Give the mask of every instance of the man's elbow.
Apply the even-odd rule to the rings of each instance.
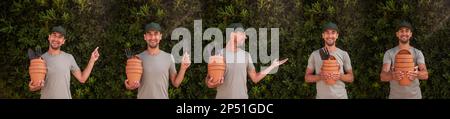
[[[426,75],[425,75],[419,79],[423,80],[428,80],[429,77],[427,73]]]
[[[389,80],[383,77],[380,77],[381,82],[388,82]]]
[[[307,73],[304,78],[305,82],[308,83],[313,83],[315,81],[310,80],[310,78]]]
[[[30,93],[31,92],[34,92],[38,90],[36,89],[29,88]]]
[[[87,80],[87,78],[83,78],[80,80],[79,81],[81,84],[85,84]]]
[[[252,79],[252,81],[255,85],[256,84],[259,82],[255,79]]]
[[[389,80],[389,78],[388,80],[386,75],[383,74],[385,73],[380,73],[380,78],[381,82],[388,82]]]
[[[351,74],[348,81],[349,83],[353,83],[354,82],[354,78],[353,74]]]
[[[354,81],[353,77],[352,79],[351,77],[348,81],[348,83],[353,83]]]
[[[353,83],[354,79],[353,76],[349,76],[347,77],[342,77],[341,80],[348,83]]]
[[[304,77],[306,78],[304,79],[306,83],[311,83],[310,79],[309,81],[308,78]]]
[[[255,84],[257,84],[261,79],[262,78],[258,76],[258,73],[256,76],[250,77],[251,81]]]
[[[171,84],[176,88],[179,88],[180,86],[180,84],[176,84],[175,83]]]

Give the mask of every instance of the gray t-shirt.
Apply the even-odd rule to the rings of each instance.
[[[141,86],[139,87],[138,92],[137,98],[140,99],[169,99],[168,92],[169,85],[170,79],[170,75],[173,75],[177,73],[175,66],[174,60],[172,55],[167,53],[163,51],[159,51],[161,52],[155,56],[149,55],[148,51],[145,51],[139,54],[140,59],[141,57],[143,68],[143,72],[142,77],[140,83]]]
[[[420,84],[418,80],[413,80],[409,86],[400,86],[398,80],[390,80],[390,90],[389,99],[421,99],[422,97],[421,93]],[[384,55],[383,62],[383,64],[391,64],[391,67],[393,67],[395,62],[395,57],[396,55],[400,50],[398,46],[388,50]],[[424,56],[421,51],[415,48],[411,47],[409,50],[412,54],[414,59],[415,67],[419,64],[425,64],[425,60]]]
[[[327,85],[325,81],[324,80],[320,80],[316,82],[316,87],[317,93],[316,98],[319,99],[348,99],[347,93],[346,91],[345,84],[343,81],[339,80],[336,81],[336,84],[332,85]],[[348,70],[352,70],[351,61],[349,56],[347,52],[337,48],[337,50],[333,52],[330,52],[331,55],[335,57],[340,66],[339,72],[344,75],[344,70],[342,69]],[[320,55],[320,50],[315,50],[310,56],[308,60],[308,64],[306,68],[314,70],[316,75],[320,74],[321,70],[322,62],[323,62]]]
[[[236,52],[227,51],[227,50],[222,50],[222,55],[225,57],[226,61],[226,69],[224,79],[224,83],[220,85],[217,89],[216,99],[248,99],[247,88],[247,71],[249,70],[253,70],[254,68],[253,62],[252,62],[250,54],[244,50],[238,49],[238,51]],[[224,55],[223,53],[225,51]]]
[[[81,70],[80,69],[77,64],[72,55],[61,51],[61,53],[57,55],[51,55],[47,52],[42,55],[42,56],[46,63],[47,69],[46,79],[45,82],[44,87],[40,90],[41,95],[40,99],[71,99],[70,82],[70,75],[72,70],[72,72],[77,71]]]

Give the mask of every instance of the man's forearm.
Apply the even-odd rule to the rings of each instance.
[[[177,88],[181,85],[182,81],[183,81],[186,70],[187,69],[181,69],[180,67],[180,70],[177,75],[174,82],[173,81],[173,86]]]
[[[342,74],[341,80],[345,82],[353,82],[353,78],[354,80],[353,75],[354,74],[344,74],[343,76]]]
[[[382,71],[382,73],[380,75],[381,81],[385,81],[385,82],[389,81],[393,79],[393,75],[391,73]]]
[[[89,62],[84,70],[83,69],[82,75],[82,79],[80,81],[81,83],[85,83],[89,76],[92,70],[95,63],[95,61],[89,61]]]

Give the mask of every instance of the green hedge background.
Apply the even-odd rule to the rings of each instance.
[[[249,98],[254,99],[310,99],[315,97],[315,84],[304,83],[304,74],[309,56],[311,52],[323,46],[323,41],[321,37],[320,25],[327,21],[335,21],[341,30],[337,46],[349,52],[354,70],[355,81],[351,84],[347,84],[349,98],[357,99],[372,98],[387,98],[389,90],[389,84],[380,82],[379,76],[384,52],[398,44],[395,35],[395,25],[399,20],[406,19],[411,21],[414,28],[412,45],[424,52],[429,73],[429,81],[421,81],[423,98],[446,99],[450,98],[450,25],[449,19],[450,15],[450,0],[297,0],[219,0],[215,1],[205,0],[53,0],[1,0],[0,5],[0,68],[0,98],[22,99],[27,98],[39,98],[39,94],[28,91],[29,76],[28,71],[29,61],[26,54],[27,49],[39,46],[46,50],[48,46],[47,37],[52,26],[61,24],[67,28],[66,44],[62,46],[63,51],[73,54],[80,68],[84,69],[88,61],[90,54],[96,46],[100,47],[101,56],[95,65],[90,77],[86,84],[81,84],[72,77],[71,84],[72,98],[77,99],[101,99],[136,98],[136,91],[129,91],[124,88],[126,58],[123,49],[128,48],[141,52],[145,49],[146,44],[143,38],[143,25],[152,21],[160,22],[163,27],[164,39],[161,43],[161,49],[167,52],[171,52],[171,48],[180,41],[170,41],[170,34],[176,27],[185,27],[193,31],[194,20],[203,19],[203,30],[212,27],[223,28],[231,22],[241,22],[248,26],[256,28],[280,28],[280,57],[287,57],[291,59],[279,69],[278,73],[268,76],[257,85],[248,80]],[[206,74],[206,63],[191,65],[180,88],[169,87],[170,98],[181,99],[210,99],[215,97],[215,90],[207,88],[203,81]],[[204,46],[211,41],[203,41]],[[255,66],[269,65],[259,63]]]

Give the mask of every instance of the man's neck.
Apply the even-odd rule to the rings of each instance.
[[[226,49],[227,51],[236,52],[238,51],[238,48],[236,44],[230,40],[227,44],[226,47]]]
[[[337,49],[338,48],[334,45],[331,46],[325,45],[325,48],[330,52],[336,51]]]
[[[398,44],[399,49],[408,49],[412,47],[410,45],[409,42],[407,43],[403,43],[399,42],[399,46]]]
[[[160,52],[160,51],[159,47],[153,48],[148,47],[147,52],[148,50],[148,54],[154,56],[159,54]]]
[[[58,47],[58,49],[53,49],[50,47],[48,51],[49,54],[52,55],[57,55],[61,53],[61,51]]]

